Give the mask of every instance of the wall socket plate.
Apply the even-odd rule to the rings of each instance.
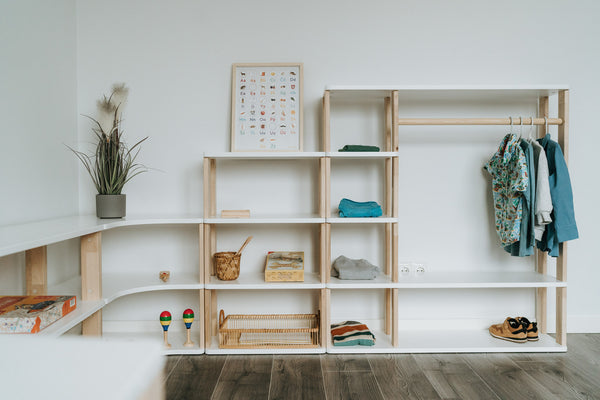
[[[422,262],[401,262],[398,264],[399,276],[421,276],[425,274],[426,270],[426,263]]]

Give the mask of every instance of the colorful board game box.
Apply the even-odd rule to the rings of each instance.
[[[76,309],[76,296],[0,296],[0,333],[36,333]]]

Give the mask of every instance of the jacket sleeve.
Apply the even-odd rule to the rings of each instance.
[[[557,144],[548,149],[547,155],[549,166],[553,161],[554,167],[554,172],[549,177],[550,189],[554,211],[554,221],[557,238],[559,243],[578,238],[578,231],[575,220],[572,189],[568,169],[564,157],[559,145]]]
[[[551,222],[551,213],[553,209],[549,181],[549,175],[547,158],[544,150],[540,149],[538,160],[538,167],[536,173],[536,206],[535,210],[536,218],[536,225],[545,225]]]

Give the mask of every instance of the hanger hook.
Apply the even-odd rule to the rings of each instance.
[[[545,130],[544,134],[547,134],[548,132],[548,119],[545,115],[544,117],[545,123]]]
[[[519,116],[520,124],[520,126],[519,137],[523,136],[522,135],[523,124],[523,120],[522,116]]]
[[[509,116],[510,122],[510,132],[512,135],[513,129],[513,120],[512,116]]]

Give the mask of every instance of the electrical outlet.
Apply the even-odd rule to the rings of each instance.
[[[399,265],[399,269],[400,275],[405,276],[406,276],[410,275],[410,271],[411,271],[410,267],[410,263],[402,263],[400,264]]]
[[[424,275],[426,270],[425,265],[425,263],[413,263],[412,268],[413,266],[414,273],[416,276],[420,276]]]

